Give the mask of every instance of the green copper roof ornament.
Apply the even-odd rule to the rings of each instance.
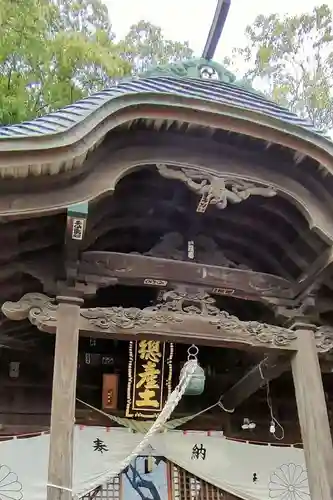
[[[207,80],[220,81],[227,83],[234,83],[236,80],[236,76],[221,65],[215,62],[201,58],[196,59],[195,58],[176,63],[172,63],[153,67],[139,76],[145,77],[168,76],[184,78],[184,77],[191,78],[199,78]]]
[[[201,58],[193,58],[176,63],[172,63],[153,67],[149,69],[140,75],[142,77],[150,77],[167,76],[183,78],[190,78],[214,81],[218,81],[229,84],[235,85],[248,91],[251,91],[258,95],[263,96],[261,92],[255,90],[249,81],[245,79],[237,80],[236,76],[230,71],[220,64],[212,60],[226,21],[230,6],[231,0],[217,0],[217,4],[213,20],[211,26]]]
[[[217,81],[233,85],[267,98],[263,93],[254,89],[250,81],[243,79],[238,80],[234,74],[223,66],[216,62],[200,58],[187,60],[176,63],[172,63],[153,67],[140,75],[140,77],[153,77],[166,76],[182,78],[187,78],[200,79],[212,81]]]
[[[221,65],[212,61],[215,51],[224,27],[228,14],[231,0],[217,0],[217,5],[212,22],[202,54],[201,58],[195,59],[195,58],[177,63],[167,64],[151,68],[139,76],[145,77],[168,76],[184,78],[198,78],[208,80],[214,80],[229,83],[234,83],[236,79],[235,75]]]

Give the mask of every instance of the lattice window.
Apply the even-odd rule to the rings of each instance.
[[[224,492],[220,489],[201,479],[174,464],[170,464],[171,474],[171,481],[173,492],[173,500],[237,500],[237,498]]]
[[[108,484],[98,488],[93,491],[89,494],[82,497],[81,500],[121,500],[120,489],[120,479],[118,475]]]
[[[178,466],[170,463],[169,468],[172,492],[172,500],[239,500],[238,497],[229,494],[192,474]],[[118,475],[111,483],[99,488],[81,498],[81,500],[128,500],[121,498],[121,490],[120,479]]]

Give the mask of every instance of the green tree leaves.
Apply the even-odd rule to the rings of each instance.
[[[27,0],[16,0],[12,2],[0,0],[0,122],[4,124],[15,123],[41,115],[47,112],[71,103],[100,88],[112,78],[119,77],[129,73],[131,69],[130,64],[122,59],[122,47],[113,41],[106,8],[99,0],[91,2],[84,0],[71,1]]]
[[[102,0],[0,0],[0,124],[10,124],[33,118],[62,107],[112,84],[116,79],[129,75],[142,73],[154,66],[175,63],[193,57],[193,52],[187,43],[166,39],[160,28],[143,20],[132,26],[123,41],[116,41],[110,22],[107,9]],[[259,15],[246,30],[247,42],[246,46],[234,50],[234,58],[228,63],[236,67],[240,58],[250,66],[242,82],[244,87],[260,87],[269,97],[303,117],[308,118],[318,128],[328,130],[333,128],[333,30],[332,9],[324,4],[311,12],[299,15],[282,17],[274,13],[268,16]]]
[[[193,53],[187,45],[165,39],[160,29],[143,21],[132,27],[129,33],[124,40],[117,42],[111,28],[107,8],[101,0],[0,0],[0,124],[5,125],[28,120],[64,106],[110,85],[114,80],[138,71],[151,64],[157,64],[186,58]]]
[[[310,119],[315,126],[321,129],[328,130],[333,128],[333,32],[332,9],[327,5],[323,5],[314,9],[312,13],[282,17],[276,14],[272,14],[266,17],[261,15],[256,18],[253,24],[246,28],[247,43],[245,47],[235,50],[233,63],[237,65],[236,61],[240,56],[249,64],[250,68],[245,77],[255,84],[260,84],[260,88],[265,89],[267,96],[271,97],[280,104],[287,107],[301,116]]]
[[[164,37],[161,28],[142,20],[131,27],[124,41],[129,50],[127,55],[128,59],[132,64],[134,73],[141,73],[153,66],[162,65],[168,63],[172,63],[191,58],[194,52],[190,48],[187,42],[183,43],[166,39]]]

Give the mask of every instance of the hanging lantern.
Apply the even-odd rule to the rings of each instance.
[[[184,395],[200,395],[203,393],[205,385],[205,373],[202,367],[198,365],[196,369],[193,374],[192,374],[187,387],[185,391]]]
[[[205,386],[205,373],[203,368],[198,364],[195,370],[191,376],[187,386],[185,390],[184,395],[200,395],[203,393]],[[188,360],[197,359],[197,355],[200,350],[193,344],[188,350]],[[184,366],[181,371],[180,377],[184,376]]]

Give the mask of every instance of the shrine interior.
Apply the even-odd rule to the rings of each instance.
[[[1,401],[0,412],[1,434],[6,435],[44,431],[49,428],[51,405],[53,347],[53,336],[46,337],[40,334],[41,338],[38,349],[28,350],[1,349],[0,387]],[[104,373],[115,373],[119,375],[118,409],[109,412],[118,416],[125,416],[128,363],[128,342],[85,338],[81,338],[79,349],[77,397],[98,409],[102,407],[102,378]],[[200,364],[205,369],[206,381],[204,394],[199,397],[185,396],[173,415],[174,418],[195,414],[217,402],[220,396],[235,383],[255,364],[260,361],[259,355],[228,349],[218,349],[210,347],[201,347],[199,353]],[[267,402],[266,386],[259,391],[230,414],[226,413],[218,407],[201,415],[184,425],[183,429],[222,430],[228,436],[257,441],[274,441],[274,437],[269,433],[270,419],[270,412]],[[300,443],[296,406],[291,375],[287,373],[271,383],[271,394],[275,416],[284,428],[285,434],[284,443]],[[112,424],[107,417],[85,407],[78,402],[76,416],[77,424],[107,426]],[[173,380],[177,382],[182,365],[187,358],[187,344],[176,344],[173,362]],[[256,428],[250,431],[241,428],[245,417],[256,423]],[[12,378],[9,374],[12,362],[19,363],[19,376]],[[324,381],[329,391],[329,375]]]

